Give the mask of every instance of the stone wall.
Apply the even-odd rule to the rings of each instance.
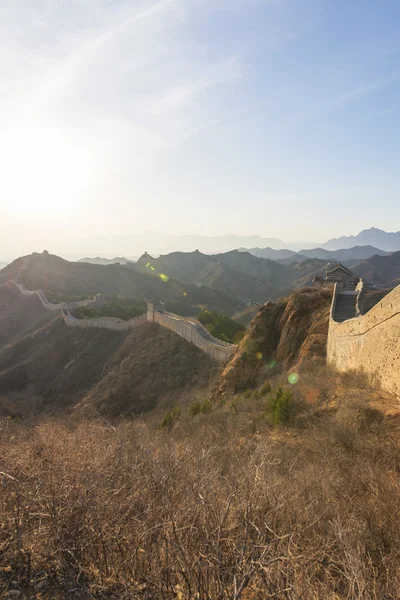
[[[226,362],[237,347],[232,344],[227,343],[212,336],[206,328],[196,318],[185,317],[162,311],[155,310],[151,304],[149,304],[147,318],[176,333],[200,349],[213,359],[219,362]]]
[[[400,396],[400,286],[398,286],[366,314],[340,323],[335,322],[333,318],[337,289],[334,293],[330,318],[328,338],[327,357],[328,363],[340,371],[357,370],[361,369],[371,376],[386,390]],[[362,285],[358,289],[362,293]]]
[[[146,323],[147,319],[146,313],[135,318],[125,321],[124,320],[112,317],[103,317],[91,319],[75,319],[68,308],[62,308],[62,316],[64,321],[67,326],[77,328],[104,328],[115,331],[128,331]]]
[[[37,296],[46,310],[53,311],[57,311],[67,306],[71,308],[90,305],[98,302],[97,300],[89,299],[84,300],[76,302],[66,303],[53,304],[48,301],[46,296],[42,290],[29,291],[24,285],[16,281],[11,281],[12,284],[19,290],[22,295],[29,296]]]
[[[69,310],[78,306],[90,305],[95,306],[101,301],[95,298],[73,303],[54,304],[49,303],[43,291],[29,291],[20,283],[12,281],[22,294],[28,296],[37,296],[47,310],[52,311],[61,310],[62,317],[67,327],[80,328],[104,328],[115,331],[128,331],[137,327],[148,321],[158,323],[162,326],[176,333],[199,348],[213,359],[225,363],[237,347],[213,337],[201,322],[194,318],[183,317],[154,309],[153,305],[149,302],[146,314],[127,321],[111,317],[103,317],[92,319],[76,319]]]

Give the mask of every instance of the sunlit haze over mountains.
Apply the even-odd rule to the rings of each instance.
[[[133,255],[155,248],[154,235],[191,236],[256,235],[284,240],[286,247],[298,241],[299,249],[373,226],[391,231],[400,230],[398,165],[400,149],[399,127],[400,75],[400,2],[392,0],[381,3],[370,0],[111,0],[16,0],[0,4],[0,128],[0,261],[45,248],[62,255],[82,254]],[[196,241],[178,238],[165,249],[194,249]]]

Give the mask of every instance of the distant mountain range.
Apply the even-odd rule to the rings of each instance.
[[[84,257],[75,262],[89,263],[90,264],[104,265],[119,264],[123,265],[135,262],[135,261],[121,257],[117,257],[109,259],[102,257]]]
[[[373,227],[353,236],[345,236],[329,240],[325,243],[316,243],[309,240],[288,243],[276,237],[266,237],[258,235],[243,236],[234,234],[230,234],[219,236],[187,235],[172,235],[156,232],[148,232],[137,234],[108,236],[79,242],[76,247],[84,248],[85,256],[105,256],[109,258],[119,255],[134,261],[146,251],[153,256],[170,253],[176,251],[190,252],[197,249],[206,254],[212,254],[221,253],[236,249],[270,248],[279,251],[285,251],[282,256],[273,257],[273,259],[288,258],[287,251],[298,252],[304,249],[308,250],[318,248],[330,250],[348,249],[357,246],[371,246],[378,249],[390,252],[400,250],[400,233],[389,233]],[[65,258],[74,259],[75,257],[65,255]]]
[[[400,231],[396,232],[386,232],[371,226],[371,229],[366,229],[354,236],[344,236],[331,239],[327,243],[322,245],[322,248],[329,250],[348,249],[360,244],[360,246],[370,245],[376,248],[390,252],[400,250]]]
[[[29,289],[42,289],[50,294],[71,298],[92,296],[97,293],[134,299],[142,302],[147,300],[163,302],[173,312],[191,316],[205,307],[229,315],[234,315],[254,303],[260,303],[286,296],[295,290],[311,284],[314,276],[323,275],[328,266],[339,259],[313,257],[284,263],[287,259],[274,260],[256,257],[252,253],[235,251],[211,255],[204,254],[198,251],[190,252],[175,252],[155,258],[146,253],[136,263],[116,264],[91,264],[87,262],[70,262],[49,254],[34,254],[18,259],[0,271],[0,285],[18,278]],[[382,256],[376,254],[366,259],[358,258],[360,250],[356,250],[354,258],[342,261],[367,282],[378,287],[393,287],[400,284],[400,252]]]
[[[127,235],[119,235],[95,239],[90,241],[90,245],[99,256],[113,256],[117,253],[133,260],[147,251],[153,256],[179,251],[189,252],[197,249],[206,254],[221,253],[243,247],[247,248],[256,247],[264,248],[269,246],[278,249],[289,249],[297,252],[301,248],[313,248],[318,244],[307,241],[292,243],[288,243],[278,238],[255,235],[245,236],[230,234],[219,236],[187,235],[169,235],[156,232],[146,232],[146,233]],[[86,243],[80,244],[86,255],[93,254]]]
[[[310,258],[325,260],[332,262],[337,261],[341,262],[355,259],[362,260],[367,259],[375,255],[387,255],[390,253],[368,245],[366,246],[357,246],[347,249],[341,249],[334,251],[327,250],[321,247],[312,249],[305,249],[295,252],[287,249],[281,250],[275,250],[271,248],[253,248],[248,250],[252,255],[262,258],[266,258],[287,264],[291,262],[301,262]],[[247,251],[241,248],[240,251]]]

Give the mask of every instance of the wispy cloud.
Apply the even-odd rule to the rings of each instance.
[[[210,5],[197,0],[161,0],[132,2],[127,0],[110,3],[104,0],[71,3],[33,0],[29,7],[28,16],[20,26],[22,35],[16,36],[11,23],[17,24],[17,15],[25,4],[25,0],[16,0],[15,11],[0,9],[0,16],[8,20],[8,27],[3,26],[4,46],[10,48],[9,73],[4,74],[7,80],[20,61],[14,100],[10,101],[4,126],[3,151],[16,130],[29,132],[64,127],[66,143],[76,143],[88,149],[97,188],[99,176],[115,171],[121,180],[123,167],[129,173],[142,169],[161,152],[183,143],[198,132],[212,126],[215,121],[208,116],[207,96],[212,90],[242,78],[244,66],[239,55],[210,58],[206,49],[185,33],[185,22],[191,15],[191,10],[210,10]],[[33,57],[29,69],[22,62],[28,53]]]

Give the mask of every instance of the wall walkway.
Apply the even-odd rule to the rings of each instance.
[[[328,363],[341,372],[361,369],[376,380],[383,389],[400,396],[400,286],[398,286],[365,315],[349,319],[341,323],[334,321],[335,309],[338,291],[335,287],[333,296],[329,326],[327,353]]]

